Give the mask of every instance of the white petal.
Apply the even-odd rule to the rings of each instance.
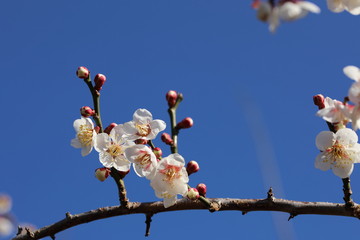
[[[81,151],[81,155],[83,156],[87,156],[92,150],[93,146],[89,145],[90,146],[83,146]]]
[[[150,126],[152,130],[155,129],[159,130],[158,131],[158,132],[163,131],[166,127],[166,123],[162,120],[160,120],[156,119],[157,120],[153,120],[151,123],[150,121]]]
[[[108,134],[106,133],[101,133],[97,135],[96,142],[95,150],[99,152],[102,152],[107,150],[109,145],[111,141],[111,140]]]
[[[327,0],[327,5],[329,9],[330,10],[334,12],[340,12],[344,11],[345,7],[344,9],[344,5],[342,1],[343,0]]]
[[[123,138],[126,133],[124,127],[124,125],[123,124],[119,124],[113,128],[110,133],[110,137],[115,140],[117,141],[121,138]]]
[[[279,13],[279,8],[277,7],[275,7],[273,8],[268,21],[269,23],[269,28],[270,32],[274,33],[279,25],[280,24]]]
[[[304,10],[314,13],[320,13],[321,11],[319,7],[313,3],[312,2],[304,1],[299,1],[297,4],[301,6]]]
[[[291,2],[287,2],[280,6],[279,10],[279,14],[280,18],[286,21],[290,21],[298,19],[304,15],[304,10],[297,4]]]
[[[355,81],[359,81],[360,79],[360,69],[358,67],[354,66],[350,66],[352,65],[344,67],[343,71],[346,76]]]
[[[12,201],[10,196],[4,194],[0,194],[0,214],[4,214],[10,211],[10,210],[12,206]]]
[[[356,104],[359,104],[360,102],[360,82],[356,82],[352,84],[349,90],[348,94],[350,101]]]
[[[316,157],[315,164],[315,168],[325,171],[329,170],[331,166],[331,162],[327,159],[326,160],[326,155],[322,153],[321,153]]]
[[[354,165],[352,164],[337,164],[332,166],[333,173],[337,176],[341,178],[346,178],[350,176],[353,170]]]
[[[172,206],[176,204],[177,197],[175,196],[177,195],[174,196],[170,198],[164,198],[163,203],[164,203],[164,207],[167,208]]]
[[[86,125],[86,118],[82,118],[80,119],[76,119],[73,124],[73,126],[76,132],[79,132],[79,129],[81,125]]]
[[[11,220],[5,217],[0,216],[0,236],[9,236],[14,230],[14,225]]]
[[[334,142],[335,133],[328,131],[323,131],[319,133],[316,138],[316,145],[319,150],[324,151],[328,148],[332,146]]]
[[[349,12],[354,15],[359,15],[360,13],[360,0],[348,0],[346,5]]]
[[[347,128],[343,128],[343,129],[338,130],[335,135],[335,139],[339,141],[339,143],[346,145],[353,145],[358,142],[358,137],[356,133],[351,129]]]
[[[108,153],[104,152],[100,152],[99,155],[99,160],[103,165],[105,167],[109,168],[113,167],[113,163],[112,158]]]
[[[71,140],[71,146],[75,148],[82,148],[82,145],[78,139],[79,138],[75,138]]]
[[[144,109],[139,109],[137,110],[136,110],[133,116],[133,121],[140,124],[147,124],[151,122],[152,120],[152,115],[148,110]]]

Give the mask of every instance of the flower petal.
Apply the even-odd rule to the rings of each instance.
[[[329,170],[331,167],[331,163],[327,158],[325,154],[321,153],[316,157],[315,164],[315,168],[325,171]]]
[[[134,114],[133,117],[133,121],[140,124],[147,124],[151,122],[152,120],[152,115],[148,110],[144,109],[137,109]]]
[[[337,13],[340,12],[344,11],[345,7],[342,1],[343,0],[327,0],[327,5],[329,9],[330,10]]]
[[[328,148],[332,146],[334,142],[335,135],[333,132],[327,131],[323,131],[319,133],[316,138],[316,145],[319,150],[324,151]]]
[[[350,176],[353,170],[354,165],[351,163],[343,163],[341,164],[334,164],[332,167],[333,173],[337,176],[341,178],[346,178]]]
[[[350,66],[352,65],[348,66],[347,66],[343,68],[343,71],[346,76],[355,81],[359,81],[360,79],[360,69],[358,67],[354,66]]]
[[[300,6],[301,6],[302,9],[313,13],[320,13],[321,11],[319,7],[315,4],[311,2],[305,1],[300,1],[296,3]]]
[[[344,145],[353,145],[358,142],[358,137],[356,133],[351,129],[347,128],[343,128],[343,129],[338,130],[335,135],[335,139],[340,143]]]
[[[108,134],[106,133],[101,133],[97,135],[96,141],[95,150],[99,152],[105,151],[107,150],[109,145],[111,141],[111,140]]]

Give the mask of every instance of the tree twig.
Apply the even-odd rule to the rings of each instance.
[[[134,202],[128,202],[128,208],[120,206],[105,207],[74,215],[70,218],[65,218],[57,222],[34,231],[19,235],[13,238],[13,240],[30,240],[39,239],[54,235],[69,228],[82,224],[97,220],[118,216],[134,214],[155,214],[163,212],[202,209],[208,209],[201,201],[190,201],[186,199],[178,200],[174,206],[165,209],[162,201],[142,203]],[[282,199],[271,199],[267,198],[263,199],[247,199],[209,198],[208,200],[218,206],[217,211],[224,211],[232,210],[247,213],[253,211],[271,211],[286,212],[293,216],[308,214],[325,215],[342,216],[355,217],[359,219],[360,205],[355,203],[350,209],[346,204],[323,202],[305,202]]]

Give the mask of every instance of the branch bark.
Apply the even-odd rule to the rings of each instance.
[[[78,214],[74,215],[67,213],[65,218],[55,223],[31,232],[24,233],[13,238],[13,240],[30,240],[39,239],[50,236],[54,236],[58,233],[72,227],[93,221],[118,216],[134,214],[139,214],[152,215],[163,212],[202,209],[207,209],[201,201],[191,201],[186,199],[178,200],[176,205],[165,209],[162,201],[141,203],[137,202],[128,202],[128,207],[120,206],[105,207]],[[273,211],[286,212],[290,214],[291,218],[303,214],[329,215],[338,216],[344,216],[360,218],[360,205],[355,203],[350,209],[346,204],[322,202],[305,202],[282,199],[277,199],[273,197],[264,199],[241,199],[219,198],[207,199],[212,203],[212,207],[211,211],[226,211],[231,210],[245,213],[253,211]]]

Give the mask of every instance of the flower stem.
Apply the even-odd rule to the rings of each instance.
[[[170,114],[171,127],[171,131],[173,143],[171,146],[171,152],[174,153],[178,153],[178,134],[179,132],[177,128],[176,127],[177,122],[176,119],[176,112],[179,104],[183,99],[183,97],[181,93],[179,93],[178,96],[177,100],[174,106],[169,108],[168,110],[169,116]]]
[[[92,96],[95,113],[95,114],[93,117],[94,120],[96,124],[100,129],[99,128],[99,133],[101,133],[103,132],[103,128],[102,123],[100,109],[100,93],[96,90],[94,88],[91,81],[90,74],[89,74],[88,78],[84,79],[84,81],[87,85],[88,86]]]

